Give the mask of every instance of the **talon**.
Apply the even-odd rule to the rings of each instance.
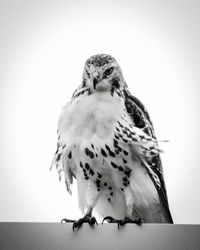
[[[98,225],[97,221],[95,217],[91,217],[90,222],[89,224],[92,225],[96,224],[98,227]]]
[[[103,224],[105,220],[106,221],[109,223],[114,223],[112,222],[116,219],[112,218],[114,217],[109,216],[105,217],[102,221],[102,225]]]
[[[73,231],[77,228],[82,226],[82,224],[78,221],[76,221],[74,222],[72,227]]]
[[[122,220],[118,220],[117,225],[118,225],[118,229],[120,229],[120,226],[123,226],[124,224]]]
[[[127,217],[124,218],[126,219],[120,220],[112,218],[114,217],[108,216],[104,218],[102,222],[102,225],[105,220],[109,223],[117,223],[118,229],[128,223],[133,223],[138,225],[142,225],[142,223],[143,223],[141,218],[137,219],[138,220],[133,220]]]
[[[70,220],[64,219],[61,221],[66,222],[73,222],[72,228],[74,232],[75,228],[76,229],[81,227],[83,223],[87,223],[92,226],[93,225],[95,224],[98,225],[97,221],[95,217],[92,217],[88,215],[85,216],[85,217],[78,219],[80,220],[74,221],[76,220]]]
[[[75,220],[67,219],[65,219],[65,218],[61,220],[61,224],[66,223],[70,223],[75,222]]]
[[[138,220],[133,220],[127,217],[122,221],[122,224],[120,225],[126,225],[124,224],[130,223],[139,225],[143,225],[141,224],[143,223],[141,218],[137,219]]]
[[[142,225],[143,222],[141,218],[138,218],[140,219],[133,221],[138,225]]]

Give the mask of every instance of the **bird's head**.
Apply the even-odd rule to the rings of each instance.
[[[112,56],[104,54],[98,54],[89,58],[86,62],[84,67],[83,78],[83,87],[88,87],[93,91],[105,92],[117,89],[119,90],[125,87],[126,85],[125,81],[124,81],[121,69],[119,65],[115,59]]]

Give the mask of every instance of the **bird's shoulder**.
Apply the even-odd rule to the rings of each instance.
[[[147,134],[152,137],[155,138],[155,135],[153,125],[147,110],[142,102],[137,98],[131,94],[127,87],[125,88],[124,88],[123,92],[125,103],[126,110],[135,126],[141,129]]]

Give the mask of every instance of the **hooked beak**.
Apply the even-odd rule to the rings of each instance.
[[[100,79],[99,73],[98,72],[94,72],[92,76],[93,81],[93,85],[94,89],[96,89],[96,85],[97,85]]]
[[[96,88],[96,86],[98,82],[98,79],[97,78],[93,78],[93,86],[95,90]]]

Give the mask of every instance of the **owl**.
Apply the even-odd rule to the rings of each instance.
[[[160,156],[161,151],[156,138],[153,126],[148,113],[144,106],[136,97],[131,94],[125,81],[120,66],[117,62],[114,57],[106,54],[99,54],[91,57],[86,61],[80,86],[74,92],[71,99],[62,110],[58,123],[58,136],[57,149],[51,166],[56,168],[60,177],[64,174],[67,191],[71,194],[71,185],[76,178],[79,204],[83,217],[78,220],[63,219],[62,222],[73,222],[73,230],[80,227],[84,223],[94,224],[98,222],[93,215],[93,211],[96,211],[105,221],[123,226],[127,223],[173,223],[172,217],[170,212]]]

